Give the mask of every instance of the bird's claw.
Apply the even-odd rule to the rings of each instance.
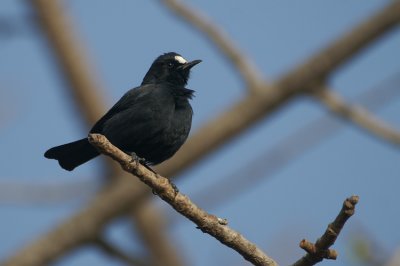
[[[169,179],[168,179],[170,184],[174,191],[175,195],[176,196],[179,192],[179,190],[177,186]]]
[[[158,175],[148,164],[146,159],[138,156],[137,155],[135,152],[132,152],[131,155],[131,162],[130,160],[131,164],[133,162],[138,162],[146,168],[157,176]]]
[[[135,152],[132,152],[130,153],[131,157],[131,161],[130,159],[131,164],[133,162],[139,162],[141,164],[145,164],[146,161],[147,160],[143,158],[138,156]]]
[[[135,152],[131,152],[131,158],[130,162],[138,162],[141,164],[156,175],[157,178],[158,176],[158,175],[151,167],[147,165],[147,163],[146,159],[139,157]],[[179,192],[179,190],[177,186],[169,179],[168,180],[174,191],[174,192],[176,196]],[[152,193],[155,195],[157,195],[157,191],[156,193],[153,189]]]

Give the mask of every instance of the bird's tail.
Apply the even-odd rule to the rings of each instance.
[[[71,171],[76,167],[90,160],[99,155],[97,151],[89,142],[86,138],[80,140],[58,146],[52,148],[46,151],[44,155],[46,158],[59,160],[58,161],[61,167],[66,170]]]

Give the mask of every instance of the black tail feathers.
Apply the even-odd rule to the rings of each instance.
[[[89,142],[86,138],[80,140],[62,145],[54,147],[46,151],[44,155],[46,158],[59,160],[58,161],[61,167],[66,170],[71,171],[78,166],[94,158],[100,154],[97,151]]]

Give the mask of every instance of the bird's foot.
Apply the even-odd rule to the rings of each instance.
[[[179,189],[178,188],[171,180],[171,179],[168,178],[168,180],[171,186],[174,190],[175,196],[179,193]]]
[[[141,164],[150,171],[156,175],[156,177],[158,177],[158,173],[153,170],[150,166],[145,163]]]
[[[144,166],[145,167],[152,172],[157,175],[157,174],[148,164],[146,159],[138,156],[135,152],[133,152],[131,153],[131,157],[132,157],[130,162],[134,162],[134,161],[138,162]]]
[[[146,159],[143,158],[138,156],[135,152],[132,152],[130,153],[131,157],[131,161],[129,162],[139,162],[140,164],[144,164],[146,163]]]
[[[168,178],[167,178],[169,182],[169,183],[173,189],[174,191],[174,196],[176,197],[179,192],[179,190],[177,186]],[[158,195],[158,194],[153,188],[152,193],[154,195]]]

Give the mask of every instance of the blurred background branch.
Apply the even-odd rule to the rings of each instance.
[[[94,66],[89,63],[88,54],[78,40],[75,33],[72,32],[72,26],[70,21],[59,1],[39,0],[28,1],[34,10],[38,21],[48,42],[54,52],[53,54],[61,68],[61,72],[69,86],[66,86],[67,92],[72,94],[77,107],[78,107],[86,125],[92,125],[106,112],[105,102],[102,96],[101,82],[98,82],[94,75]]]
[[[144,261],[134,258],[128,255],[124,252],[118,249],[113,245],[108,242],[103,238],[101,237],[96,237],[98,238],[94,239],[92,243],[98,247],[105,253],[112,257],[114,257],[120,260],[126,264],[128,265],[135,266],[149,266],[154,264],[145,263]]]
[[[399,145],[400,143],[400,132],[399,132],[388,125],[374,116],[366,110],[360,106],[356,105],[351,105],[347,103],[338,95],[329,88],[325,86],[323,86],[314,93],[314,96],[324,104],[330,111],[360,127],[376,137],[381,138],[392,143],[392,144]]]

